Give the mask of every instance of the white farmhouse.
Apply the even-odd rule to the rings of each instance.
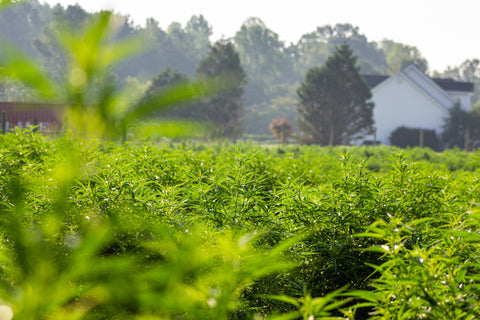
[[[464,110],[469,111],[473,89],[473,83],[456,81],[452,79],[442,79],[430,78],[413,65],[410,66],[391,76],[363,75],[371,89],[372,97],[371,101],[375,103],[374,112],[374,117],[376,132],[376,141],[383,144],[390,144],[389,137],[394,130],[402,126],[421,129],[433,129],[439,135],[450,108],[458,101]]]

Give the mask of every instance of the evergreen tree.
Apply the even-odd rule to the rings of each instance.
[[[480,116],[475,113],[470,113],[462,109],[460,103],[456,103],[449,111],[449,115],[446,119],[443,127],[442,140],[446,148],[451,148],[456,147],[463,148],[472,146],[473,142],[480,139]]]
[[[356,66],[356,58],[352,54],[352,50],[344,44],[337,48],[333,55],[328,58],[324,66],[311,68],[307,73],[305,80],[297,90],[299,118],[299,130],[304,141],[321,145],[331,145],[348,144],[355,140],[363,137],[367,134],[371,133],[373,124],[373,103],[367,102],[371,97],[370,91]]]
[[[201,61],[197,70],[197,77],[201,79],[215,79],[218,85],[216,94],[202,102],[199,107],[200,119],[214,124],[216,135],[231,138],[234,140],[239,136],[242,130],[241,123],[241,118],[243,110],[243,96],[245,84],[245,74],[241,65],[239,56],[232,43],[219,40],[210,49],[209,55],[205,59]]]
[[[177,70],[172,71],[170,68],[167,68],[161,72],[157,77],[153,78],[150,85],[147,90],[145,94],[145,99],[151,98],[154,94],[171,86],[187,83],[189,81],[188,76],[182,73]]]
[[[182,73],[176,69],[172,71],[169,67],[168,67],[157,75],[151,82],[143,97],[143,101],[147,101],[160,94],[166,94],[170,90],[174,89],[178,87],[183,87],[187,88],[190,84],[190,80],[187,75]],[[177,108],[168,111],[162,110],[158,115],[165,117],[181,118],[190,119],[195,118],[191,106],[187,108]]]

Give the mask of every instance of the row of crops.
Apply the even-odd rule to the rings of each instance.
[[[387,147],[262,147],[245,144],[156,144],[144,143],[120,145],[80,140],[67,136],[51,140],[27,130],[0,135],[0,319],[33,319],[332,319],[474,319],[480,317],[479,255],[480,251],[480,158],[478,154],[454,150],[436,153],[426,149],[403,150]]]

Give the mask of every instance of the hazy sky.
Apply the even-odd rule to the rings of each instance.
[[[88,11],[97,11],[103,9],[113,9],[119,13],[130,15],[136,25],[143,25],[147,17],[152,17],[159,21],[161,28],[166,29],[171,22],[179,22],[183,25],[195,14],[203,14],[207,21],[213,26],[213,41],[221,37],[232,37],[248,17],[258,17],[286,43],[297,42],[301,35],[315,30],[317,26],[340,23],[350,23],[360,28],[360,32],[366,35],[369,41],[378,41],[385,38],[417,47],[428,61],[430,70],[443,71],[448,66],[456,66],[467,59],[480,58],[480,0],[366,0],[297,0],[293,1],[279,0],[174,0],[167,1],[160,0],[46,0],[51,6],[59,2],[64,6],[77,3]]]

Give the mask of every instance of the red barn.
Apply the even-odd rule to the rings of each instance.
[[[3,119],[3,113],[6,119],[6,130],[9,130],[18,127],[22,128],[36,124],[39,130],[46,133],[53,133],[58,131],[61,127],[62,122],[61,118],[63,106],[61,105],[37,103],[6,102],[5,102],[0,102],[0,115]]]

